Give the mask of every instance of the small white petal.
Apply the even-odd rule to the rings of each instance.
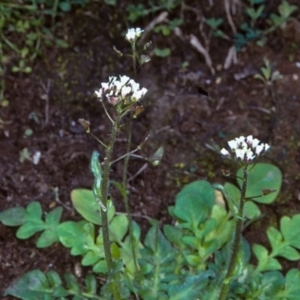
[[[256,157],[255,156],[252,150],[250,149],[248,149],[246,153],[246,157],[248,161],[252,160]]]
[[[131,87],[127,86],[123,86],[121,90],[121,95],[124,99],[131,91]]]
[[[261,142],[259,140],[255,138],[254,140],[253,138],[252,145],[253,148],[257,147],[257,145]]]
[[[232,141],[228,141],[228,144],[231,149],[232,150],[236,150],[238,148],[238,144],[236,140],[230,140]]]
[[[121,84],[124,85],[128,83],[130,79],[128,76],[124,75],[125,76],[121,76],[120,79]]]
[[[224,149],[221,149],[220,153],[225,156],[231,156],[229,151],[227,149],[223,148]]]
[[[131,42],[136,41],[141,35],[144,30],[143,30],[139,28],[131,28],[130,30],[129,28],[125,36],[128,41]]]
[[[102,89],[98,89],[100,90],[96,90],[95,93],[98,98],[102,98]]]
[[[264,149],[264,145],[262,144],[259,145],[258,144],[254,150],[257,156],[259,156],[263,150]]]
[[[252,144],[253,140],[253,136],[251,135],[250,135],[246,137],[246,142],[250,144]]]
[[[235,154],[236,158],[239,159],[244,160],[245,154],[245,150],[243,149],[236,149]]]
[[[142,98],[148,91],[148,89],[143,87],[141,90]]]
[[[114,82],[114,85],[116,94],[119,94],[121,91],[122,86],[123,88],[123,83],[122,85],[121,81],[118,81],[118,80]]]
[[[109,84],[107,83],[101,83],[102,89],[105,90],[109,89]]]
[[[264,151],[268,151],[270,149],[270,145],[266,144],[264,144]]]
[[[238,143],[237,144],[243,143],[245,141],[245,137],[243,136],[241,136],[237,138],[234,140]]]

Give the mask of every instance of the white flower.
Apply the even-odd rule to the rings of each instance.
[[[100,87],[100,89],[95,91],[96,96],[100,99],[102,98],[102,90]]]
[[[141,98],[146,94],[148,90],[145,88],[140,89],[142,90],[135,90],[137,91],[133,92],[132,99],[135,99],[133,100],[137,101]]]
[[[130,43],[131,41],[131,43],[136,41],[141,35],[144,30],[143,30],[139,28],[132,28],[128,29],[128,30],[126,34],[126,38]]]
[[[128,76],[124,75],[125,76],[120,76],[120,81],[122,85],[124,85],[130,81],[130,78]]]
[[[227,149],[223,148],[222,148],[220,152],[222,155],[227,156],[231,156],[230,153]]]
[[[264,147],[264,144],[260,144],[262,145],[257,145],[255,149],[256,156],[257,155],[261,155],[259,154],[263,151]]]
[[[132,103],[132,104],[138,101],[149,91],[145,88],[140,88],[140,84],[129,78],[129,77],[125,75],[120,77],[110,76],[108,82],[101,83],[101,88],[95,91],[96,96],[102,101],[105,96],[109,102],[113,105],[118,105],[116,104],[122,103],[127,105]]]
[[[124,86],[121,91],[122,98],[124,98],[129,94],[130,94],[132,89],[131,88],[130,86]]]
[[[229,151],[224,148],[220,151],[221,154],[225,156],[234,157],[232,158],[239,161],[248,162],[254,160],[256,157],[260,155],[265,153],[270,147],[268,144],[261,143],[258,139],[252,137],[254,136],[250,135],[246,137],[242,136],[241,136],[227,142],[229,146],[230,150]]]
[[[236,149],[238,146],[238,144],[236,140],[232,140],[228,142],[229,147],[232,149]]]

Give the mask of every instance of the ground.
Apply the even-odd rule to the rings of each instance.
[[[152,155],[158,147],[163,146],[165,155],[157,167],[149,165],[140,174],[136,175],[145,162],[135,158],[130,160],[129,177],[133,178],[129,183],[131,210],[137,222],[147,228],[146,216],[158,219],[161,223],[170,222],[166,208],[173,203],[176,194],[184,184],[197,179],[206,179],[212,182],[225,182],[220,169],[235,168],[207,146],[215,143],[223,147],[227,140],[242,135],[253,135],[272,145],[272,149],[263,160],[277,165],[283,173],[283,186],[278,200],[273,204],[263,208],[265,216],[261,222],[247,229],[246,235],[250,242],[265,242],[265,228],[271,224],[276,226],[281,216],[299,213],[300,187],[299,167],[300,163],[300,100],[299,70],[300,52],[295,52],[291,58],[289,45],[300,38],[295,31],[285,33],[279,29],[271,35],[263,48],[251,42],[238,53],[238,63],[225,70],[223,65],[231,43],[215,38],[211,41],[210,52],[216,72],[213,76],[201,54],[191,47],[185,36],[192,33],[201,39],[198,27],[187,20],[183,28],[183,39],[173,34],[166,39],[158,35],[147,35],[146,40],[153,40],[154,45],[171,47],[171,55],[165,58],[151,56],[151,62],[141,67],[135,79],[150,90],[144,102],[145,111],[134,121],[133,148],[139,144],[149,135],[149,139],[139,153],[146,157]],[[84,9],[75,10],[63,21],[66,37],[70,45],[68,49],[45,49],[42,57],[35,61],[32,74],[26,75],[6,74],[5,79],[9,106],[0,110],[0,142],[0,210],[20,205],[24,206],[34,200],[40,201],[46,211],[62,203],[65,207],[63,219],[79,219],[70,204],[70,193],[75,187],[91,188],[94,180],[88,167],[92,151],[97,149],[103,156],[103,148],[78,123],[79,117],[90,121],[92,133],[106,141],[110,131],[110,124],[101,105],[93,95],[93,91],[111,75],[124,74],[132,76],[131,60],[127,56],[119,57],[112,49],[113,45],[126,54],[130,53],[130,46],[121,35],[126,31],[125,16],[109,7],[94,3]],[[68,251],[59,245],[44,249],[35,249],[34,238],[22,242],[15,237],[16,229],[0,225],[0,294],[16,278],[27,271],[38,268],[44,271],[52,269],[61,272],[77,268],[79,259],[70,256]],[[253,77],[263,65],[263,57],[269,58],[274,68],[284,76],[271,87]],[[126,135],[121,132],[114,154],[115,158],[125,153]],[[121,180],[122,164],[118,163],[113,166],[111,177],[115,180]],[[26,152],[32,157],[36,151],[42,152],[38,165],[23,157]],[[115,202],[118,209],[124,210],[120,195],[115,192]],[[139,26],[146,26],[150,18],[141,22]],[[203,95],[199,87],[207,91],[209,96]],[[25,134],[27,129],[32,129],[32,135]],[[300,267],[298,261],[291,266]],[[295,19],[299,23],[299,14]]]

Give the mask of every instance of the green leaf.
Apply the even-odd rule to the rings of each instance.
[[[264,273],[262,279],[261,283],[263,288],[263,291],[264,299],[274,299],[277,295],[278,292],[283,289],[285,281],[283,276],[280,272],[276,271],[272,271],[270,272]]]
[[[223,186],[219,185],[218,184],[217,189],[221,190],[225,197],[227,201],[230,211],[233,215],[233,216],[237,215],[238,211],[238,207],[240,202],[241,194],[239,188],[234,185],[230,183],[225,183],[225,185]]]
[[[38,248],[44,248],[49,246],[58,241],[59,241],[57,233],[57,228],[60,222],[61,217],[62,213],[62,207],[57,207],[47,214],[45,218],[45,222],[44,226],[45,230],[40,236],[36,244]]]
[[[211,19],[207,19],[206,18],[205,23],[209,26],[214,30],[217,30],[219,26],[223,23],[223,19],[221,18],[215,19],[217,18],[209,18]]]
[[[251,220],[258,218],[261,214],[261,212],[259,208],[254,202],[249,200],[250,201],[246,201],[244,208],[244,217],[245,217]]]
[[[46,274],[49,285],[52,289],[52,295],[55,297],[64,297],[68,296],[69,293],[68,292],[62,285],[63,284],[61,279],[57,273],[55,271],[51,270]]]
[[[102,274],[106,274],[108,270],[107,269],[107,265],[105,260],[101,260],[96,264],[95,264],[93,268],[93,272]]]
[[[300,259],[300,254],[293,248],[289,246],[285,246],[284,248],[279,251],[281,252],[276,253],[278,257],[279,256],[280,256],[286,259],[291,261],[295,261]]]
[[[80,287],[77,281],[75,276],[74,275],[70,273],[66,273],[64,276],[64,278],[67,284],[67,288],[68,288],[70,295],[71,293],[76,294],[80,294],[81,292]]]
[[[71,200],[76,210],[83,218],[92,223],[99,225],[101,225],[101,218],[100,207],[96,200],[95,199],[92,191],[87,189],[73,189],[71,192]],[[115,209],[113,205],[112,206],[108,208],[108,219],[111,220],[115,212]]]
[[[230,216],[224,208],[218,205],[214,205],[211,214],[211,218],[210,222],[211,230],[207,231],[204,236],[204,243],[203,245],[206,249],[204,253],[205,256],[212,254],[215,250],[220,248],[231,239],[233,230],[233,221],[234,220],[230,219],[229,220]],[[208,222],[206,220],[205,224]]]
[[[280,231],[273,227],[269,227],[267,230],[267,235],[271,244],[272,248],[275,249],[280,245],[283,243],[283,238],[280,232]]]
[[[191,236],[183,236],[182,239],[183,243],[192,248],[196,250],[198,249],[200,243],[199,239],[195,238],[197,237]]]
[[[189,265],[193,267],[194,267],[198,266],[201,262],[202,260],[200,256],[198,255],[185,255],[185,258],[188,264]]]
[[[25,215],[26,211],[25,208],[21,207],[13,207],[0,212],[0,222],[1,222],[6,226],[19,226],[23,224],[25,220]]]
[[[100,207],[96,200],[95,199],[92,191],[87,189],[75,189],[71,191],[71,200],[75,209],[82,217],[88,221],[98,225],[101,225],[101,220]]]
[[[258,163],[254,165],[254,164],[249,165],[248,182],[247,186],[246,197],[256,202],[261,203],[268,204],[273,203],[281,189],[282,179],[282,175],[280,170],[275,166],[271,164],[263,163]],[[243,167],[237,171],[237,180],[240,187],[242,187]],[[276,191],[267,195],[262,196],[264,190],[274,190]],[[256,197],[260,196],[262,197]]]
[[[59,225],[57,230],[60,242],[66,247],[71,248],[71,255],[84,255],[89,249],[86,247],[89,241],[94,240],[93,232],[91,232],[88,235],[85,225],[89,224],[89,227],[93,226],[85,221],[76,222],[70,221],[63,223]],[[90,228],[90,231],[93,231],[94,228]]]
[[[60,1],[59,3],[59,7],[61,11],[65,12],[69,12],[71,9],[71,4],[68,2],[64,1]]]
[[[166,57],[170,55],[171,54],[171,50],[168,48],[159,49],[161,48],[155,48],[154,51],[155,55],[159,57]]]
[[[289,246],[289,242],[284,240],[282,235],[278,230],[273,227],[269,227],[267,231],[267,235],[270,241],[273,250],[272,252],[272,256],[280,256],[290,260],[298,260],[300,257],[299,253],[293,248]]]
[[[115,216],[112,220],[109,225],[109,229],[111,241],[115,241],[116,242],[121,243],[121,242],[128,230],[128,219],[126,215],[124,214],[120,214],[122,215]]]
[[[97,281],[95,276],[91,274],[88,274],[85,278],[86,292],[90,294],[96,294],[97,292]]]
[[[43,299],[48,293],[48,285],[46,276],[41,271],[37,270],[33,270],[25,274],[20,277],[9,286],[4,292],[4,296],[10,295],[24,300]]]
[[[37,248],[45,248],[50,246],[54,243],[58,241],[58,237],[56,233],[56,230],[47,229],[41,234],[36,243]]]
[[[297,269],[290,269],[286,275],[285,286],[284,290],[278,295],[280,300],[285,298],[291,300],[296,300],[300,299],[300,288],[299,284],[300,280],[300,271]]]
[[[264,246],[256,244],[254,244],[252,248],[253,250],[253,252],[258,260],[258,263],[257,270],[262,271],[280,270],[281,268],[281,266],[279,262],[275,259],[269,256],[268,251]]]
[[[82,262],[81,262],[83,266],[88,266],[96,264],[99,260],[104,258],[104,251],[100,257],[99,255],[99,251],[94,251],[90,250],[92,251],[88,251],[82,260]]]
[[[144,243],[147,248],[151,249],[153,253],[157,256],[159,256],[161,262],[165,261],[169,257],[174,254],[174,250],[173,248],[169,242],[162,233],[158,227],[157,223],[151,227],[147,233],[145,239]]]
[[[116,0],[104,0],[104,2],[108,5],[116,6],[117,2]]]
[[[209,215],[211,211],[214,204],[215,195],[213,187],[207,182],[199,180],[189,184],[186,186],[177,194],[175,206],[173,212],[176,217],[181,221],[184,222],[181,226],[187,228],[193,229],[198,227]]]
[[[290,218],[286,216],[282,217],[280,221],[280,228],[285,241],[286,241],[292,246],[298,249],[300,249],[300,214],[297,214]]]
[[[288,1],[284,0],[281,4],[280,6],[279,4],[278,10],[280,14],[280,15],[286,19],[294,12],[299,9],[298,8],[298,7],[294,5],[290,5]]]
[[[181,229],[177,227],[167,224],[165,226],[164,224],[163,230],[165,235],[169,241],[178,247],[180,247],[182,244],[182,234],[183,234]]]
[[[36,233],[44,229],[45,227],[44,221],[41,219],[42,215],[42,210],[41,206],[39,202],[32,202],[27,206],[26,211],[24,217],[25,217],[25,221],[21,227],[17,230],[16,236],[20,239],[26,239],[32,236]]]
[[[209,279],[214,276],[214,272],[210,271],[206,271],[196,275],[194,275],[186,276],[183,283],[181,284],[171,285],[168,290],[169,299],[172,300],[195,299],[200,299],[199,295],[203,293],[204,288],[208,285]]]

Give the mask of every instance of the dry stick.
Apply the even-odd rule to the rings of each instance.
[[[233,21],[232,18],[230,11],[230,7],[229,0],[224,0],[224,4],[227,18],[232,30],[235,35],[237,31]]]
[[[212,61],[208,52],[195,35],[191,34],[190,37],[190,44],[204,56],[206,64],[209,68],[213,76],[215,74],[215,70],[214,70]]]
[[[236,220],[235,229],[233,240],[232,250],[230,256],[229,263],[227,269],[226,274],[221,287],[220,294],[218,299],[221,300],[226,300],[226,299],[232,279],[238,260],[238,256],[240,248],[241,240],[241,234],[243,227],[243,213],[246,196],[247,183],[248,177],[248,171],[247,169],[248,165],[245,165],[243,172],[243,180],[241,192],[241,197],[239,205],[238,215],[235,216]]]

